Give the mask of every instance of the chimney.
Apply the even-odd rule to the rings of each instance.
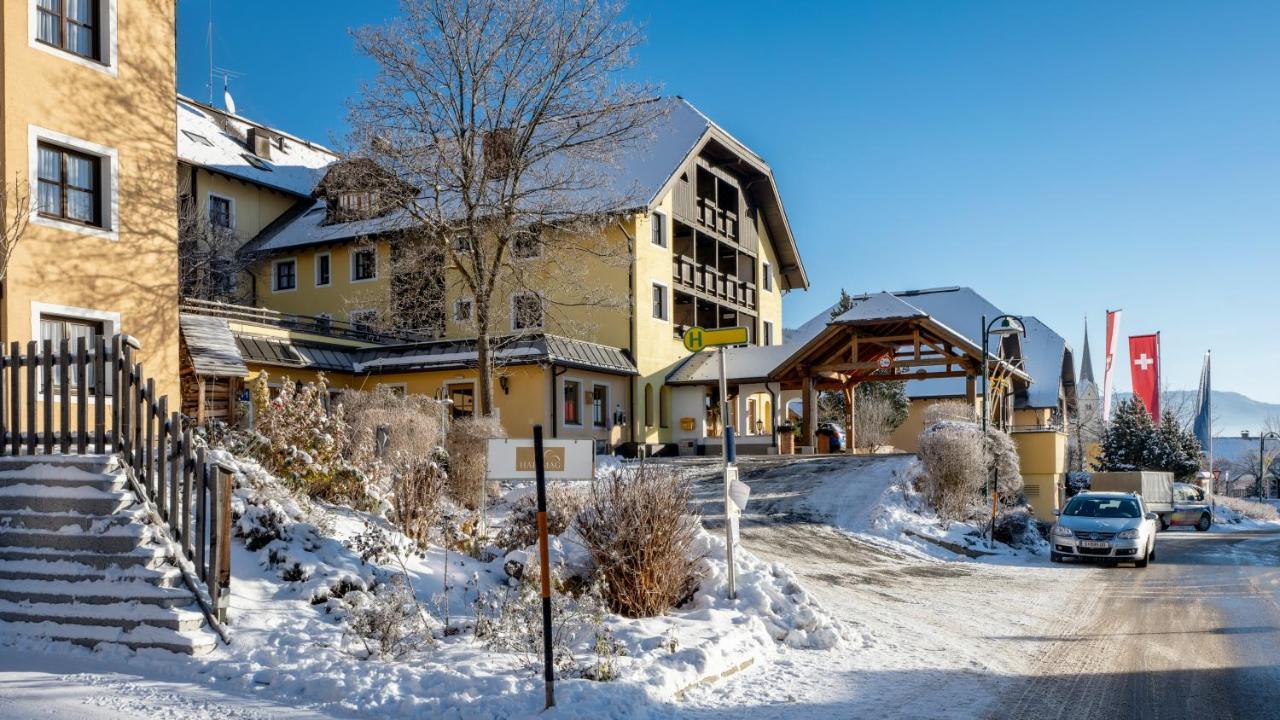
[[[1250,435],[1250,431],[1248,430],[1242,430],[1241,433],[1241,437],[1244,439],[1249,439]]]
[[[247,143],[250,150],[258,157],[265,159],[271,159],[272,134],[262,128],[254,127],[250,127],[247,132]]]

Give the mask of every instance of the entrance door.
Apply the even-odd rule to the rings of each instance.
[[[448,396],[452,403],[452,417],[455,419],[475,416],[475,387],[474,383],[451,384],[448,389]]]

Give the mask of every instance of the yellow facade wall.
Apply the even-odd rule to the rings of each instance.
[[[1026,495],[1038,518],[1046,520],[1052,519],[1054,510],[1059,509],[1059,499],[1065,483],[1067,444],[1067,434],[1055,431],[1012,432],[1012,437],[1018,450],[1021,471],[1026,485]]]
[[[112,32],[105,46],[108,64],[97,64],[54,50],[46,50],[32,39],[30,2],[3,2],[0,42],[3,142],[0,146],[0,179],[29,183],[37,138],[102,156],[105,230],[96,231],[35,219],[13,256],[5,282],[0,331],[7,342],[31,340],[42,303],[56,312],[74,315],[96,313],[113,328],[138,337],[145,373],[156,380],[159,393],[178,396],[178,369],[175,67],[175,4],[124,0],[114,1],[100,22]]]
[[[250,241],[268,225],[287,211],[299,200],[295,197],[266,187],[184,164],[179,167],[179,195],[193,194],[197,210],[201,217],[207,218],[209,194],[232,199],[233,229],[236,238],[242,243]]]

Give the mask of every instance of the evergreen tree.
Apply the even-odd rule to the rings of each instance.
[[[835,306],[830,312],[830,316],[833,320],[840,315],[853,308],[853,298],[842,288],[839,300]]]
[[[1160,426],[1156,429],[1156,435],[1152,450],[1157,455],[1149,460],[1150,469],[1156,469],[1172,472],[1178,480],[1192,477],[1200,468],[1200,460],[1201,448],[1195,436],[1181,425],[1173,412],[1166,410],[1162,415]]]
[[[1098,471],[1133,471],[1147,469],[1148,460],[1152,455],[1152,445],[1155,434],[1155,428],[1143,404],[1136,397],[1119,401],[1110,423],[1103,432],[1100,457],[1094,469]]]

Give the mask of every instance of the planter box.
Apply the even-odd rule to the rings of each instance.
[[[795,433],[779,433],[779,454],[786,455],[794,454],[795,442]]]

